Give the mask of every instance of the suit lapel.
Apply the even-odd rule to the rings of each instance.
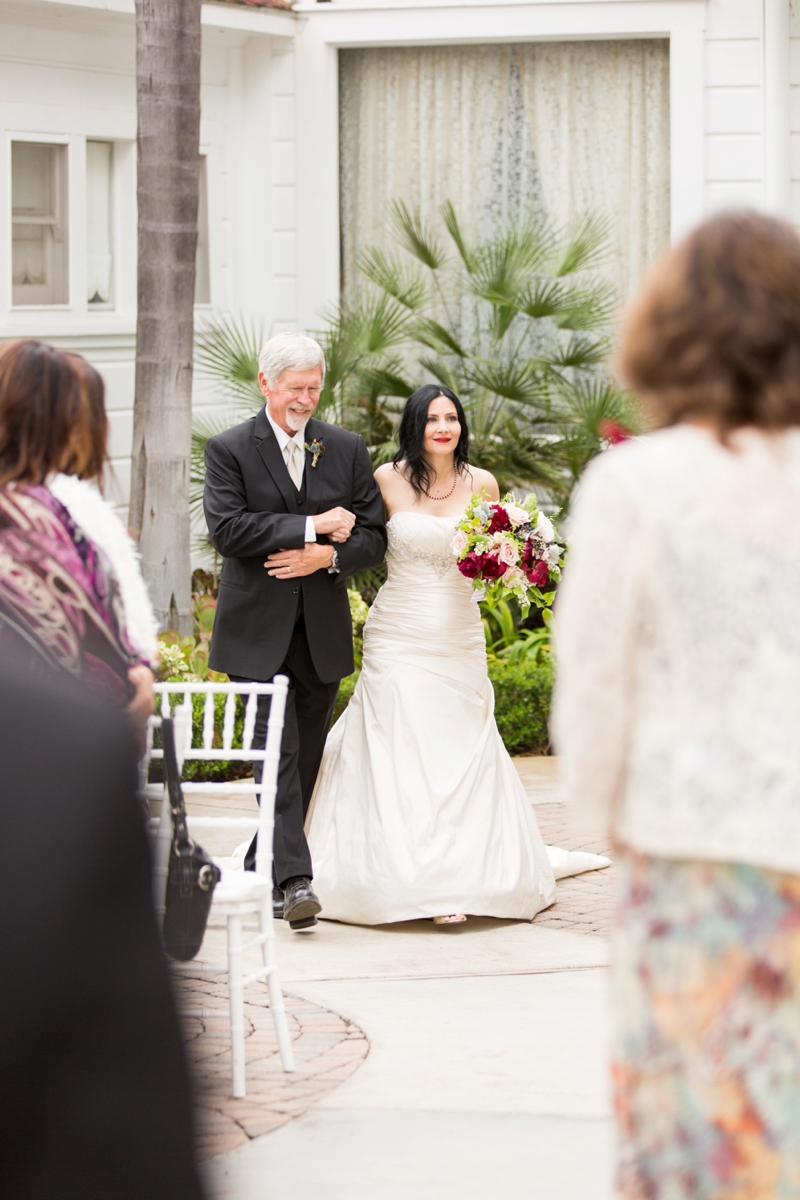
[[[318,513],[324,475],[325,453],[319,455],[316,466],[312,466],[313,460],[313,454],[306,449],[305,460],[306,501],[303,510],[309,515],[314,515]],[[304,440],[306,444],[311,444],[315,439],[322,442],[322,427],[313,417],[307,424],[305,429]]]
[[[264,463],[280,492],[290,513],[300,514],[297,492],[290,477],[280,448],[264,408],[256,415],[254,433],[257,449]]]

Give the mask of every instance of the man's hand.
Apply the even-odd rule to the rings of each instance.
[[[333,560],[333,547],[318,543],[306,543],[303,550],[284,550],[269,556],[264,565],[268,570],[268,575],[281,579],[289,579],[309,575],[318,570],[329,567]]]
[[[324,513],[313,517],[314,527],[317,534],[327,534],[332,541],[343,542],[349,538],[356,520],[355,515],[343,507],[337,507]]]

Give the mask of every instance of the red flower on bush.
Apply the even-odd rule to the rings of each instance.
[[[511,520],[506,510],[501,505],[492,505],[493,513],[488,529],[488,534],[493,534],[497,532],[504,532],[511,529]]]
[[[598,434],[612,444],[617,444],[631,439],[631,433],[617,422],[611,419],[602,419],[598,425]]]
[[[537,560],[530,569],[526,569],[525,573],[530,583],[537,587],[541,587],[548,582],[549,572],[548,564],[543,560]]]

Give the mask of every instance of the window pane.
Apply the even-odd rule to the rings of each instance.
[[[113,307],[113,142],[88,141],[86,146],[87,254],[87,300],[90,307]]]
[[[36,143],[12,142],[12,301],[14,305],[51,305],[68,303],[67,146]]]
[[[199,183],[198,234],[196,260],[195,294],[194,299],[195,304],[210,304],[211,300],[210,289],[210,275],[208,229],[208,212],[207,163],[206,156],[201,156]]]

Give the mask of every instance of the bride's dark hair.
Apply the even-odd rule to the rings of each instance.
[[[401,461],[405,460],[405,469],[403,473],[417,495],[428,490],[433,480],[430,468],[423,455],[425,433],[430,403],[442,395],[454,404],[461,428],[460,437],[454,453],[454,467],[460,475],[468,464],[469,432],[466,416],[460,400],[449,388],[430,383],[416,390],[408,399],[404,408],[398,432],[398,448],[393,461],[396,470]]]

